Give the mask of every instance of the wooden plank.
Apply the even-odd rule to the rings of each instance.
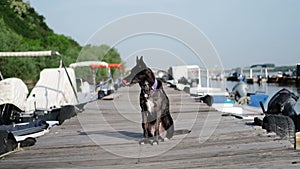
[[[259,168],[299,168],[300,164],[299,155],[299,151],[294,150],[291,144],[286,140],[281,140],[276,135],[267,133],[259,127],[250,125],[247,121],[225,116],[204,104],[195,102],[190,96],[185,93],[168,88],[164,88],[169,96],[171,112],[175,123],[175,130],[192,130],[187,134],[175,135],[172,139],[154,146],[148,145],[139,145],[138,142],[142,135],[140,110],[138,101],[139,91],[138,85],[130,88],[120,88],[118,91],[118,97],[113,100],[99,100],[86,105],[84,112],[79,114],[75,117],[66,121],[63,125],[55,127],[45,136],[38,138],[37,144],[31,147],[25,147],[23,151],[8,155],[0,161],[2,168],[46,168],[127,168],[131,167],[142,168]]]

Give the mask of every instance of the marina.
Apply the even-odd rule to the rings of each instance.
[[[114,99],[113,101],[101,100],[89,103],[85,107],[85,111],[72,118],[65,121],[62,125],[54,127],[49,133],[44,136],[37,139],[36,145],[30,147],[26,147],[21,151],[9,155],[1,159],[1,168],[46,168],[127,168],[131,167],[144,168],[151,168],[155,167],[162,168],[299,168],[300,163],[299,158],[299,153],[288,140],[280,139],[275,133],[268,133],[259,126],[255,126],[252,121],[238,119],[231,116],[224,116],[219,112],[203,103],[196,102],[186,93],[169,88],[165,85],[165,90],[170,100],[170,110],[175,123],[175,136],[170,140],[166,142],[162,142],[157,145],[139,145],[138,142],[142,137],[142,131],[140,123],[140,111],[138,101],[139,87],[136,85],[130,88],[120,88],[118,91],[119,97]],[[191,132],[187,134],[180,133],[186,130]]]
[[[263,83],[260,85],[256,84],[248,84],[249,90],[249,92],[254,93],[256,92],[259,93],[265,94],[270,96],[269,98],[282,88],[286,88],[293,92],[297,95],[299,96],[300,92],[300,88],[294,85],[282,85],[274,83]],[[226,81],[222,82],[212,81],[212,85],[217,86],[223,86],[223,88],[225,87],[229,89],[230,89],[238,82]],[[298,112],[300,112],[300,104],[298,101],[297,104],[295,106],[295,110]]]
[[[202,81],[208,86],[203,87],[196,82],[201,83],[200,67],[182,66],[173,67],[173,83],[164,83],[164,87],[170,100],[170,111],[175,123],[175,136],[170,140],[154,145],[140,145],[139,142],[143,136],[141,126],[141,116],[138,97],[140,92],[139,86],[117,88],[108,93],[109,86],[106,93],[102,87],[105,83],[114,85],[109,66],[120,69],[120,64],[110,64],[103,62],[90,61],[74,63],[68,68],[46,68],[41,71],[39,80],[27,98],[28,91],[24,87],[23,82],[19,80],[20,85],[26,94],[21,95],[22,101],[4,100],[3,111],[10,111],[5,107],[11,103],[21,107],[21,121],[14,121],[18,128],[2,125],[2,138],[4,149],[2,146],[1,162],[4,168],[13,168],[17,165],[21,165],[25,168],[46,168],[68,168],[72,167],[81,168],[127,168],[133,166],[142,167],[151,167],[156,164],[165,168],[226,168],[260,166],[268,168],[288,166],[297,168],[298,162],[296,158],[299,153],[296,146],[295,132],[299,127],[291,131],[283,129],[283,133],[273,129],[267,131],[254,120],[258,118],[263,125],[264,113],[260,107],[260,102],[266,103],[269,96],[281,87],[269,90],[269,83],[257,84],[242,84],[239,88],[236,82],[214,80],[210,80],[207,72],[206,81]],[[101,80],[97,88],[95,68],[104,68],[109,76],[106,82]],[[75,67],[85,67],[92,70],[91,79],[77,77]],[[230,99],[230,90],[224,88],[233,88],[241,89],[238,98]],[[241,98],[246,98],[248,95],[251,101],[245,105],[237,105]],[[7,92],[2,98],[11,93],[15,98],[18,94],[14,90],[2,90]],[[275,161],[281,158],[281,163],[275,163],[272,167],[268,160]],[[6,88],[13,89],[17,82],[10,83]],[[53,55],[53,51],[45,51],[44,55]],[[30,118],[25,121],[30,123],[22,123],[27,116]],[[29,55],[29,53],[17,53],[19,55]],[[297,88],[292,88],[292,92],[298,92]],[[1,84],[7,84],[5,78]],[[38,53],[32,52],[30,54],[34,56]],[[299,111],[297,104],[295,111]],[[175,72],[180,74],[175,76]],[[25,105],[22,100],[26,100]],[[5,143],[6,138],[9,142]]]
[[[91,2],[75,1],[71,5],[67,2],[11,0],[2,0],[0,4],[0,148],[0,169],[53,168],[197,168],[300,168],[300,90],[299,33],[300,27],[296,13],[300,6],[300,2],[288,3],[284,1],[275,1],[270,9],[270,3],[241,1],[237,3],[221,1],[203,1],[175,2],[145,1],[116,3],[112,1]]]
[[[228,71],[227,69],[227,74],[226,79],[229,81],[244,81],[250,84],[255,84],[272,83],[282,85],[289,85],[298,86],[299,88],[300,82],[300,65],[299,63],[294,66],[290,66],[288,71],[281,71],[278,67],[279,71],[274,71],[275,67],[276,68],[274,64],[259,64],[244,68],[237,68],[234,70]]]

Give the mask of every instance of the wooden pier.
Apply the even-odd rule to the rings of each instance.
[[[171,88],[165,87],[166,92],[169,97],[171,105],[171,113],[175,123],[176,135],[170,140],[166,142],[162,142],[158,145],[139,145],[138,141],[142,136],[140,107],[138,102],[139,90],[139,86],[134,86],[130,88],[123,88],[119,89],[117,97],[112,100],[101,100],[87,104],[84,112],[64,122],[61,126],[57,126],[51,129],[50,133],[37,139],[37,143],[31,147],[26,147],[21,151],[11,154],[0,160],[0,168],[94,168],[152,168],[267,168],[300,168],[300,151],[295,150],[289,141],[279,139],[276,135],[267,133],[259,126],[253,126],[250,122],[229,116],[222,116],[222,113],[193,100],[189,95]],[[187,134],[184,132],[189,130],[192,131]]]

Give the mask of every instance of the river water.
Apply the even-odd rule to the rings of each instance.
[[[267,101],[268,104],[269,99],[271,99],[273,95],[281,89],[284,88],[288,89],[296,95],[300,97],[300,88],[298,88],[294,85],[290,86],[287,86],[279,85],[275,83],[263,83],[260,85],[259,85],[256,83],[252,84],[248,84],[250,94],[251,93],[259,92],[262,93],[262,92],[270,96],[269,97]],[[210,86],[213,87],[220,87],[224,89],[228,88],[230,92],[235,84],[236,85],[239,82],[231,81],[217,81],[213,80],[211,81],[210,82]],[[300,113],[300,98],[295,106],[295,110]]]

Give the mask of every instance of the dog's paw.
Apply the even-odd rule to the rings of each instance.
[[[166,142],[170,140],[168,138],[164,138],[163,137],[162,142]]]
[[[145,144],[149,144],[151,142],[147,139],[143,139],[139,141],[139,144],[144,145]]]
[[[158,140],[154,140],[151,145],[158,145],[159,143],[159,141]]]

